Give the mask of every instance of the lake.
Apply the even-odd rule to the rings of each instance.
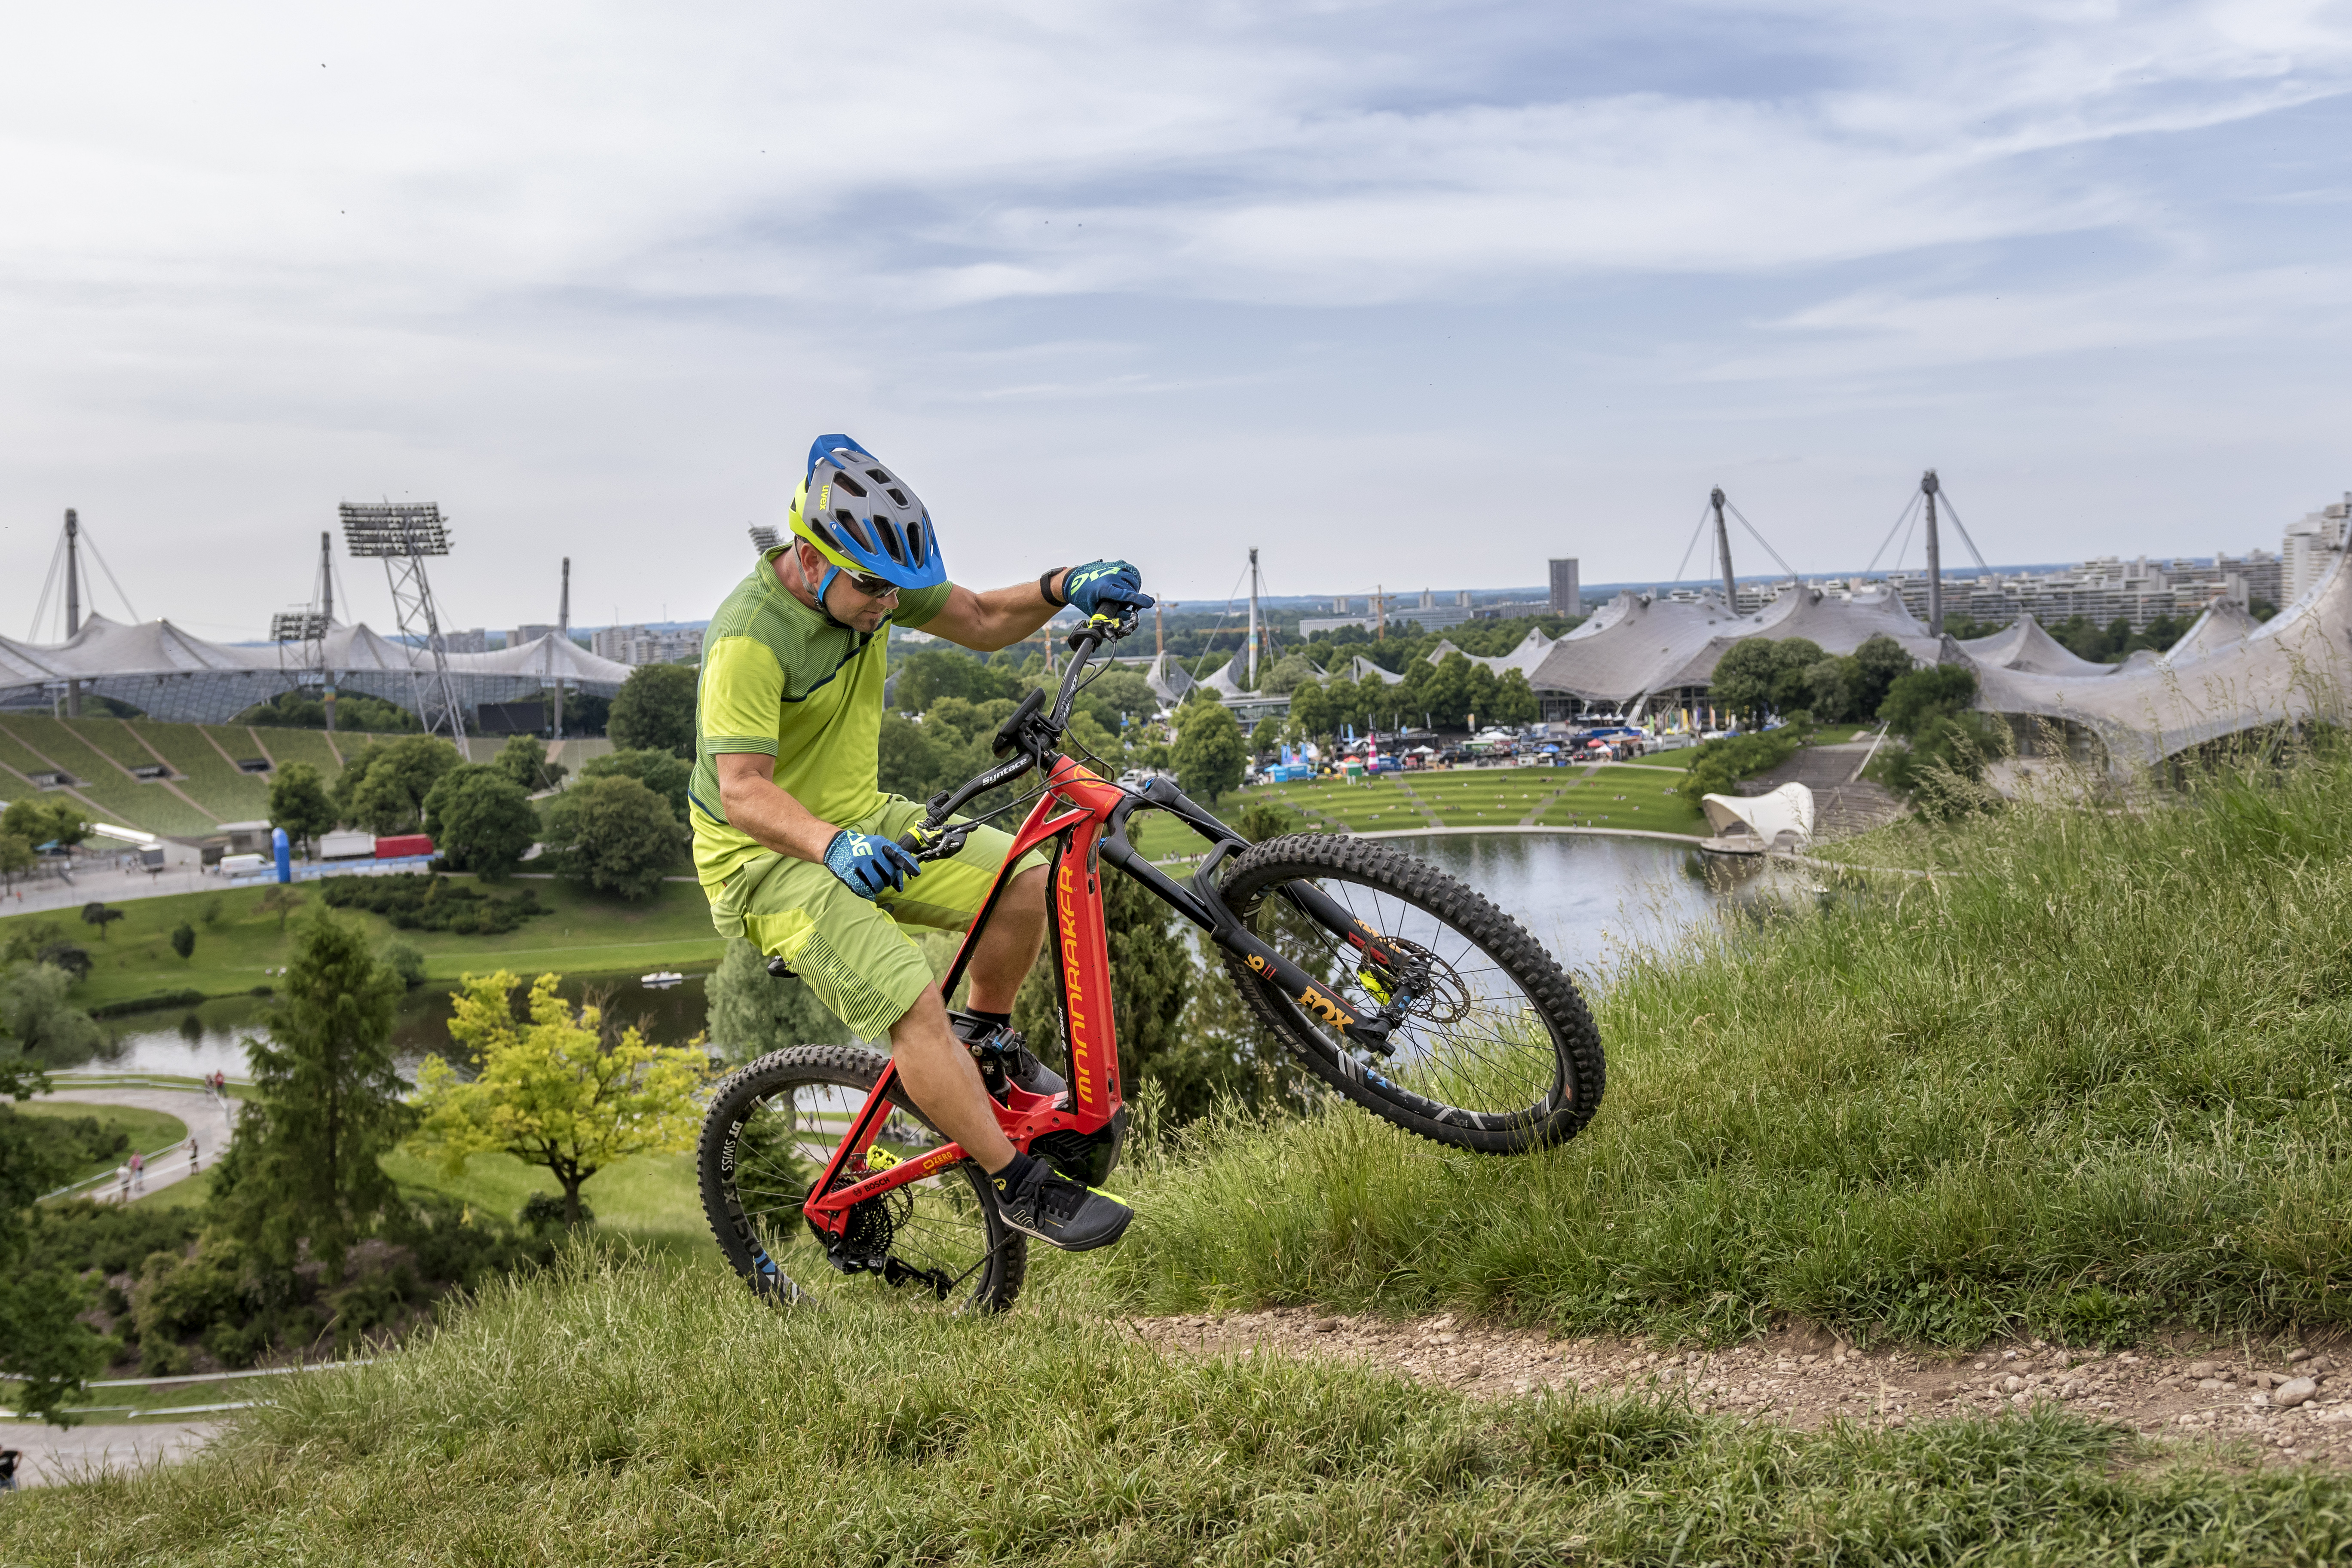
[[[1603,985],[1612,963],[1632,946],[1664,947],[1729,909],[1805,897],[1814,878],[1800,867],[1701,857],[1687,847],[1662,840],[1570,835],[1419,835],[1381,840],[1444,868],[1511,913],[1577,974],[1580,984]],[[242,1040],[259,1029],[260,999],[233,996],[175,1011],[109,1020],[114,1051],[87,1067],[107,1070],[198,1076],[216,1070],[242,1079],[247,1071]],[[649,990],[632,973],[567,976],[562,994],[572,1001],[594,994],[623,1021],[638,1023],[656,1044],[679,1045],[705,1028],[707,1000],[702,973],[667,990]],[[395,1023],[394,1045],[407,1071],[430,1052],[448,1053],[449,986],[435,984],[406,994]]]

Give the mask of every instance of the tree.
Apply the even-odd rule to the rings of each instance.
[[[738,937],[727,941],[721,962],[708,982],[708,1037],[728,1061],[741,1065],[771,1051],[805,1044],[848,1044],[854,1036],[817,999],[806,984],[797,980],[782,980],[768,973],[765,959],[753,944]]]
[[[1013,670],[1003,666],[984,664],[970,655],[955,649],[932,648],[908,655],[896,668],[892,705],[906,713],[924,713],[939,698],[952,697],[976,701],[992,699],[1019,700],[1023,687]]]
[[[1188,702],[1177,710],[1177,737],[1172,752],[1181,789],[1213,806],[1219,795],[1239,785],[1244,769],[1244,751],[1239,726],[1233,713],[1220,702]]]
[[[379,835],[415,831],[421,820],[424,800],[442,776],[462,763],[455,746],[436,736],[416,735],[365,745],[350,758],[333,790],[338,819],[363,826]]]
[[[67,998],[76,978],[68,964],[44,961],[17,960],[0,969],[0,1040],[13,1044],[14,1058],[0,1048],[0,1062],[18,1058],[37,1066],[64,1067],[82,1062],[104,1045],[105,1034],[85,1011],[72,1006]],[[58,944],[46,944],[46,951],[54,952]]]
[[[1865,640],[1852,656],[1849,716],[1864,720],[1875,716],[1894,681],[1913,669],[1914,659],[1893,637],[1879,633]]]
[[[548,762],[546,743],[537,736],[519,734],[508,738],[491,764],[530,795],[557,787],[569,771],[565,764]]]
[[[305,896],[292,884],[270,884],[255,905],[257,911],[266,914],[277,914],[281,936],[285,931],[288,916],[304,905]]]
[[[1293,690],[1290,714],[1291,721],[1304,734],[1311,738],[1318,738],[1336,733],[1337,726],[1333,717],[1333,702],[1329,688],[1325,682],[1309,680]]]
[[[336,826],[338,812],[321,773],[311,763],[297,761],[284,763],[277,769],[269,786],[268,813],[271,824],[307,847]]]
[[[1752,637],[1735,641],[1719,658],[1710,679],[1710,694],[1715,705],[1758,722],[1768,710],[1790,711],[1810,706],[1811,693],[1804,678],[1807,670],[1825,657],[1819,646],[1805,638],[1777,639]]]
[[[690,1146],[701,1121],[698,1097],[709,1075],[699,1039],[677,1048],[649,1046],[634,1026],[609,1038],[600,1007],[587,1005],[576,1012],[557,994],[560,976],[542,973],[530,987],[528,1026],[517,1026],[509,1000],[518,978],[503,970],[487,977],[468,976],[454,1004],[449,1034],[481,1061],[480,1075],[466,1083],[438,1054],[427,1058],[419,1073],[416,1103],[423,1121],[409,1147],[440,1160],[446,1173],[461,1174],[468,1154],[496,1150],[549,1170],[564,1191],[567,1224],[579,1222],[581,1185],[599,1170],[634,1154],[683,1152]]]
[[[540,833],[539,818],[524,791],[507,772],[498,766],[464,764],[444,774],[426,795],[423,807],[423,826],[434,838],[438,853],[453,869],[473,871],[487,880],[501,880],[518,866]]]
[[[254,1089],[240,1113],[236,1136],[215,1171],[215,1196],[226,1230],[279,1272],[294,1268],[305,1241],[330,1285],[341,1279],[344,1255],[397,1204],[395,1189],[379,1163],[408,1129],[410,1119],[390,1044],[400,982],[373,961],[359,929],[320,910],[298,929],[295,954],[265,1016],[268,1034],[245,1042]]]
[[[655,749],[667,752],[685,760],[695,754],[697,671],[677,664],[656,664],[636,668],[614,699],[606,730],[616,750]]]
[[[35,851],[49,844],[69,846],[79,843],[88,837],[91,825],[76,805],[62,796],[47,800],[29,797],[11,803],[0,814],[0,835],[22,837]]]
[[[614,776],[583,781],[560,796],[548,810],[545,847],[558,873],[632,900],[650,896],[686,853],[691,836],[677,819],[667,803],[634,777]]]
[[[1966,710],[1974,700],[1978,685],[1974,671],[1964,665],[1939,665],[1911,671],[1893,680],[1878,711],[1895,735],[1908,738],[1918,736],[1934,721]]]
[[[108,907],[101,902],[92,901],[83,908],[80,917],[84,922],[98,927],[102,940],[110,940],[106,928],[111,923],[124,918],[124,911]]]
[[[0,832],[0,889],[12,889],[15,877],[31,868],[37,861],[38,858],[31,843],[19,835]]]
[[[169,940],[173,951],[185,962],[191,960],[195,942],[196,934],[193,926],[184,919],[170,931]]]
[[[584,763],[580,773],[581,780],[621,776],[635,778],[668,802],[678,821],[688,821],[688,788],[692,769],[688,763],[664,750],[643,749],[614,752]]]
[[[1266,672],[1262,681],[1262,689],[1268,692],[1286,695],[1293,693],[1302,685],[1316,679],[1316,671],[1303,652],[1294,651],[1286,655]]]
[[[64,1408],[81,1393],[82,1382],[104,1365],[103,1340],[77,1319],[86,1303],[87,1289],[75,1276],[62,1269],[29,1268],[29,1213],[40,1195],[71,1176],[59,1141],[39,1137],[40,1124],[0,1107],[0,1346],[5,1346],[5,1370],[19,1382],[9,1404],[62,1426],[72,1420]],[[48,1089],[48,1080],[23,1042],[0,1025],[0,1095],[24,1101]],[[0,973],[0,988],[16,977]]]

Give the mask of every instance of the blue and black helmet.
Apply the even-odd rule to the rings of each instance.
[[[922,502],[905,483],[850,437],[836,434],[818,437],[810,448],[806,470],[790,517],[791,532],[813,544],[831,565],[818,589],[820,602],[838,572],[885,582],[901,590],[920,590],[947,581],[933,524]]]

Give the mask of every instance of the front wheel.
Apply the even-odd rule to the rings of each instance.
[[[855,1290],[885,1291],[909,1301],[956,1311],[1003,1310],[1017,1297],[1026,1274],[1026,1238],[1004,1225],[986,1177],[969,1159],[855,1207],[845,1237],[830,1247],[803,1215],[803,1205],[887,1063],[886,1058],[855,1047],[802,1047],[769,1054],[720,1082],[706,1116],[698,1152],[701,1195],[721,1254],[761,1293],[793,1301],[841,1298]],[[901,1094],[894,1094],[892,1113],[874,1143],[883,1160],[916,1157],[946,1142]],[[869,1173],[861,1164],[843,1176],[853,1181]]]
[[[1310,1071],[1367,1110],[1414,1133],[1454,1147],[1491,1153],[1518,1152],[1565,1142],[1588,1125],[1602,1097],[1605,1062],[1596,1028],[1572,982],[1545,949],[1512,918],[1447,874],[1393,848],[1339,836],[1303,834],[1266,840],[1236,856],[1220,885],[1224,902],[1253,933],[1332,991],[1342,1006],[1367,1019],[1391,1008],[1396,1024],[1381,1052],[1315,1016],[1229,952],[1223,960],[1252,1011],[1280,1036]],[[1402,956],[1399,970],[1378,971],[1282,890],[1291,884],[1309,884],[1381,936]]]

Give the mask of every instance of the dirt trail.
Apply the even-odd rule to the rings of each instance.
[[[2048,1401],[2162,1438],[2250,1442],[2270,1464],[2314,1462],[2352,1468],[2352,1351],[2314,1342],[2249,1359],[2243,1347],[2153,1346],[2109,1353],[2032,1342],[1992,1347],[1965,1355],[1906,1349],[1861,1352],[1823,1331],[1784,1331],[1729,1350],[1654,1348],[1643,1340],[1601,1336],[1568,1340],[1441,1316],[1399,1322],[1297,1307],[1224,1316],[1194,1315],[1132,1320],[1134,1330],[1151,1344],[1191,1353],[1329,1356],[1373,1364],[1475,1394],[1500,1396],[1546,1388],[1592,1393],[1633,1391],[1689,1399],[1696,1409],[1814,1429],[1839,1416],[1879,1426],[1963,1414],[1994,1415]]]

